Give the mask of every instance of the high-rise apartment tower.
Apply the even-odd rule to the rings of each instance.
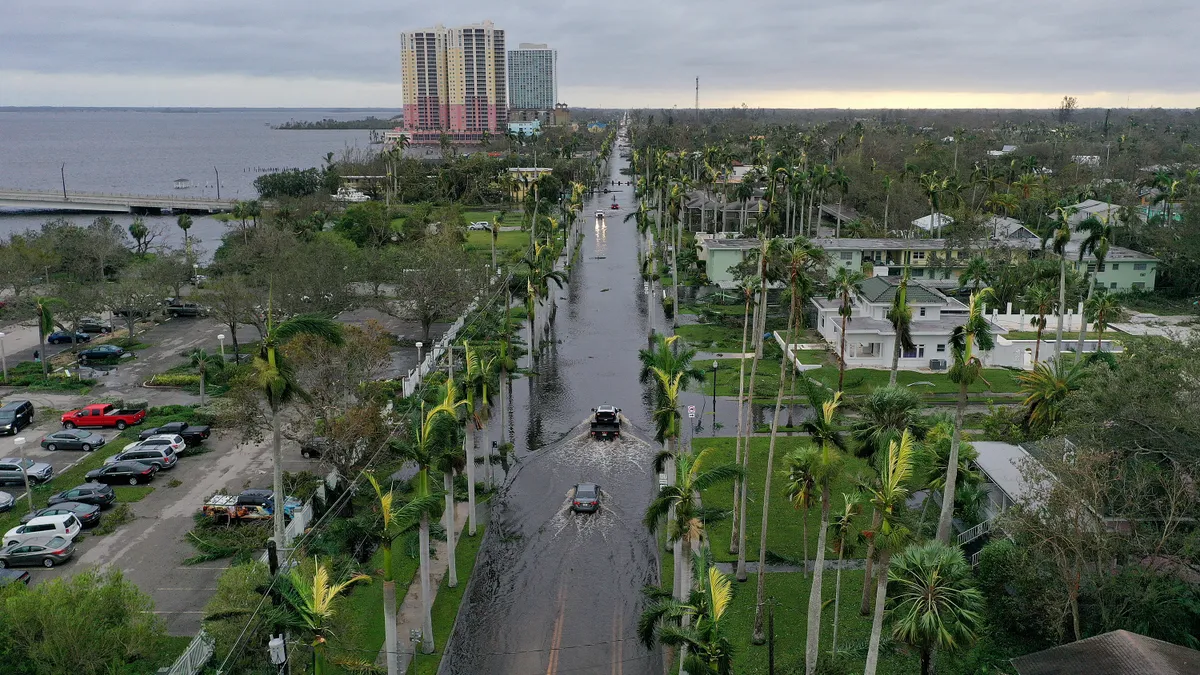
[[[502,134],[507,124],[507,105],[506,51],[504,31],[486,22],[448,29],[439,24],[432,28],[402,33],[402,79],[404,106],[404,128],[413,143],[437,143],[444,132],[456,143],[478,142],[484,133]]]
[[[557,102],[557,52],[544,44],[521,43],[517,49],[508,51],[508,85],[509,97],[508,102],[510,108],[527,110],[552,110]]]

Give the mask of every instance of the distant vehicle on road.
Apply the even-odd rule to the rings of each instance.
[[[210,436],[210,427],[201,425],[193,425],[186,422],[172,422],[161,426],[144,430],[139,435],[139,440],[145,441],[155,435],[177,435],[182,437],[188,446],[197,446]]]
[[[39,565],[50,568],[71,558],[74,552],[74,540],[59,535],[42,542],[17,543],[0,549],[0,568],[23,566],[34,566]],[[28,572],[17,579],[29,583]],[[0,587],[6,583],[0,580]]]
[[[600,486],[593,483],[579,483],[574,486],[572,500],[572,511],[579,512],[594,513],[600,508]]]
[[[24,485],[23,469],[31,483],[43,483],[51,479],[53,475],[53,467],[47,463],[36,462],[28,458],[21,458],[7,457],[0,460],[0,484],[9,483]]]
[[[119,346],[111,344],[104,344],[95,346],[79,352],[78,357],[81,361],[92,361],[115,360],[119,359],[126,354],[126,350]]]
[[[262,489],[249,489],[237,495],[218,494],[213,496],[201,507],[204,515],[219,521],[248,520],[265,520],[274,517],[274,491]],[[289,518],[303,505],[297,497],[287,496],[284,500],[284,515]]]
[[[595,213],[595,218],[599,220],[601,220],[605,219],[605,212],[601,210],[597,210]]]
[[[80,320],[77,324],[77,328],[80,332],[92,334],[104,334],[111,333],[113,329],[111,323],[94,317],[87,317]]]
[[[593,416],[590,431],[592,438],[599,440],[611,440],[620,437],[620,420],[619,416],[620,410],[610,405],[602,405],[593,409]]]
[[[62,415],[61,420],[63,427],[67,429],[78,427],[115,427],[119,430],[123,430],[128,426],[139,424],[144,420],[147,412],[143,409],[118,409],[111,404],[101,404],[89,404],[83,408],[66,412]]]
[[[612,210],[617,210],[620,208],[618,203],[614,201],[611,205],[610,208]]]
[[[115,493],[110,486],[98,483],[86,483],[77,487],[57,493],[47,500],[48,505],[55,505],[66,502],[76,502],[95,505],[104,508],[112,504],[115,500]]]
[[[41,439],[40,446],[50,451],[63,450],[80,450],[89,452],[106,444],[106,439],[101,435],[92,431],[68,429],[49,434]]]
[[[491,231],[491,225],[484,221],[478,221],[470,224],[467,229],[470,231]]]
[[[68,344],[72,343],[72,333],[65,331],[56,331],[47,336],[46,342],[50,344]],[[89,334],[82,332],[75,332],[75,342],[80,343],[85,343],[90,341],[91,337]]]
[[[127,484],[132,486],[151,482],[158,470],[157,466],[136,461],[121,461],[87,472],[84,477],[90,482],[96,482],[111,485]]]
[[[62,502],[55,505],[46,507],[25,515],[19,520],[23,524],[30,522],[34,518],[44,516],[65,515],[70,514],[75,516],[85,529],[100,523],[100,507],[96,505],[77,502]]]

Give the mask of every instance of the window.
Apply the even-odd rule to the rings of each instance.
[[[1143,271],[1147,269],[1147,263],[1134,263],[1134,271]]]
[[[913,270],[912,269],[913,276],[916,277],[923,277],[924,275],[924,268],[917,268]]]
[[[1112,264],[1112,270],[1115,271],[1119,270],[1119,263],[1116,263]]]
[[[1088,263],[1087,268],[1087,272],[1090,273],[1095,273],[1096,271],[1096,264],[1094,263]]]
[[[915,261],[920,260],[924,260],[927,254],[923,251],[914,251],[911,255],[912,260]]]
[[[917,358],[917,351],[914,347],[914,349],[903,349],[902,354],[903,358]]]
[[[937,344],[936,348],[936,352],[940,353],[944,353],[946,350],[946,346],[943,342],[943,344]]]
[[[926,308],[922,306],[919,310],[919,316],[924,317],[926,316]]]
[[[1132,282],[1132,290],[1145,290],[1145,282]]]
[[[917,346],[917,357],[925,357],[925,351],[926,347],[923,343]]]
[[[840,256],[841,260],[852,260],[854,254],[850,251],[841,251]]]
[[[1110,289],[1114,289],[1117,288],[1117,281],[1116,283],[1115,281],[1110,283]]]

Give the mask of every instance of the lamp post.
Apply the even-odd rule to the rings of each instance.
[[[717,421],[716,414],[716,403],[717,381],[717,373],[719,365],[717,360],[712,361],[713,379],[713,398],[712,407],[713,421],[711,427],[711,435],[715,436],[715,429]]]
[[[27,440],[22,436],[14,439],[14,444],[18,461],[17,462],[21,469],[25,492],[29,507],[29,512],[33,513],[35,510],[27,472],[25,467],[22,449]]]
[[[2,368],[3,377],[2,381],[7,382],[8,378],[7,371],[6,356],[3,341],[6,333],[0,332],[0,368]]]
[[[418,371],[422,360],[422,352],[423,344],[421,341],[417,341],[415,344],[418,354],[417,353],[418,359]]]
[[[220,353],[223,361],[225,357],[224,348],[224,341],[226,336],[222,333],[217,336],[220,343]]]

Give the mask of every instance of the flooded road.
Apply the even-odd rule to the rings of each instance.
[[[585,200],[582,248],[567,287],[554,291],[559,310],[543,356],[532,365],[535,375],[514,381],[512,401],[517,464],[509,473],[500,499],[493,505],[488,537],[440,672],[458,675],[497,674],[526,675],[636,675],[662,672],[660,650],[647,650],[636,641],[636,625],[642,602],[641,587],[658,581],[655,542],[640,520],[657,487],[651,463],[657,446],[650,441],[651,417],[638,376],[637,350],[645,346],[649,327],[637,256],[638,237],[634,223],[622,220],[635,206],[631,186],[620,186],[615,194],[620,210],[610,210],[614,195],[598,195]],[[590,409],[604,402],[620,407],[625,420],[621,439],[611,442],[591,441],[587,432]],[[569,511],[571,488],[580,481],[600,484],[603,504],[596,514],[576,514]],[[611,180],[628,180],[617,172],[626,162],[614,156]],[[597,209],[608,214],[603,223],[593,218]],[[654,324],[661,330],[663,318],[658,314]]]

